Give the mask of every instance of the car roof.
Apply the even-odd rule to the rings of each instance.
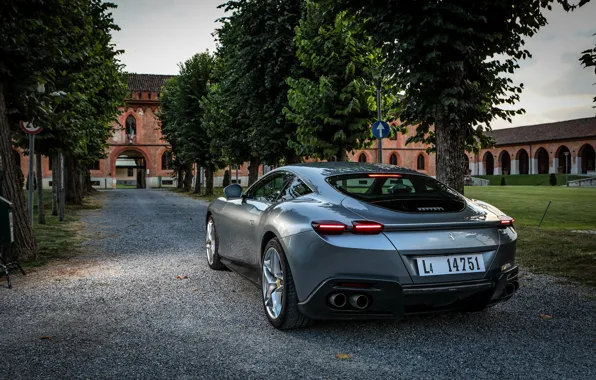
[[[328,177],[338,175],[362,173],[375,173],[384,172],[408,174],[423,174],[414,170],[393,165],[374,163],[348,162],[314,162],[310,163],[305,163],[288,165],[280,168],[284,168],[292,170],[301,176],[303,172],[306,175],[319,175],[324,177]]]

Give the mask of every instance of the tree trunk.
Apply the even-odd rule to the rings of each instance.
[[[347,155],[346,151],[343,147],[339,147],[338,151],[337,152],[336,161],[339,162],[343,162],[347,161]]]
[[[464,183],[465,169],[464,149],[465,143],[464,130],[460,128],[458,124],[451,124],[447,121],[439,117],[435,126],[436,148],[436,166],[437,180],[439,180],[462,194],[464,193]]]
[[[43,194],[43,187],[42,156],[40,152],[36,152],[36,164],[37,180],[38,202],[38,220],[39,224],[45,224],[45,214]]]
[[[52,171],[52,209],[51,216],[58,216],[58,177],[57,156],[53,156],[51,169]]]
[[[201,168],[198,161],[196,163],[197,170],[195,184],[194,189],[194,193],[196,194],[200,194],[201,190],[201,176],[200,174]]]
[[[70,154],[64,154],[64,168],[65,188],[66,194],[65,203],[73,205],[82,205],[82,199],[81,188],[79,178],[79,173],[78,160]]]
[[[90,193],[98,191],[93,187],[91,180],[91,174],[89,169],[88,168],[85,172],[84,187],[86,193]]]
[[[260,161],[259,157],[251,157],[251,161],[250,159],[249,164],[248,170],[249,170],[248,182],[248,186],[251,186],[258,178],[258,171],[260,163]]]
[[[178,189],[182,189],[183,187],[183,169],[182,167],[178,167],[177,170],[177,187]]]
[[[213,195],[213,184],[214,170],[211,166],[206,168],[205,179],[205,195]]]
[[[191,190],[193,174],[192,171],[192,164],[189,164],[185,166],[184,171],[184,181],[183,188],[185,192],[190,192]]]
[[[6,104],[3,92],[3,86],[0,82],[0,154],[3,163],[2,180],[5,198],[12,202],[14,236],[15,240],[13,249],[10,253],[8,260],[15,259],[21,261],[34,260],[36,257],[36,242],[31,225],[28,219],[26,203],[22,186],[20,183],[18,172],[20,169],[17,165],[14,157],[12,144],[13,140],[13,136],[6,113]]]

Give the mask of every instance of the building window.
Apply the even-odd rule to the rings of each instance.
[[[358,162],[366,163],[367,161],[366,155],[363,153],[361,153],[358,159]]]
[[[127,171],[128,171],[127,173],[128,177],[133,177],[134,175],[134,169],[132,168],[128,168]]]
[[[95,160],[94,162],[89,165],[89,170],[100,170],[100,162],[99,160]]]
[[[136,134],[136,120],[134,116],[130,115],[126,118],[125,127],[126,138],[129,143],[130,143],[134,142]]]
[[[51,157],[48,157],[48,161],[49,171],[52,171],[53,169],[53,157],[49,156]]]
[[[390,157],[390,164],[393,165],[398,165],[398,159],[396,154],[394,152]]]
[[[417,170],[425,170],[425,158],[423,154],[419,154],[418,158],[417,159]]]
[[[173,159],[172,152],[170,151],[166,151],[162,154],[161,161],[161,170],[170,170],[172,167]]]
[[[148,100],[151,100],[151,93],[148,93]]]
[[[138,92],[138,98],[139,100],[142,99],[142,93],[140,92]]]

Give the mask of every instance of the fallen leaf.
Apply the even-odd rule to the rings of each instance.
[[[195,288],[195,289],[192,290],[194,291],[199,291],[199,288]]]
[[[352,356],[348,354],[344,353],[339,353],[335,355],[337,357],[335,358],[342,359],[350,359]]]
[[[180,279],[188,279],[188,276],[186,275],[179,275],[175,278]]]
[[[552,319],[553,317],[552,315],[544,314],[540,314],[540,318],[545,319]]]
[[[52,338],[52,336],[41,336],[40,339],[45,340],[51,340]]]

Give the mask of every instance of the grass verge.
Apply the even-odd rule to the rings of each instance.
[[[102,194],[98,193],[92,193],[86,197],[82,205],[67,205],[65,209],[65,218],[61,223],[56,216],[52,216],[50,212],[46,211],[46,224],[39,224],[37,210],[34,210],[34,222],[33,227],[38,249],[38,255],[37,260],[25,263],[23,263],[23,267],[34,267],[47,264],[50,260],[71,257],[79,253],[80,244],[84,239],[83,232],[83,225],[80,221],[79,211],[84,210],[100,209]],[[51,211],[51,197],[48,204]]]
[[[195,194],[197,193],[190,192],[186,192],[181,189],[175,188],[170,188],[169,190],[176,193],[192,197],[193,199],[197,199],[202,200],[207,202],[211,202],[219,197],[223,197],[223,188],[219,188],[217,187],[213,189],[213,195]]]
[[[517,256],[519,263],[525,268],[537,273],[542,273],[565,277],[570,280],[589,285],[596,286],[596,235],[573,232],[579,230],[596,230],[596,188],[541,187],[519,187],[467,187],[464,194],[468,197],[482,200],[492,204],[515,218],[519,236]],[[550,200],[552,202],[540,228],[537,227]]]

